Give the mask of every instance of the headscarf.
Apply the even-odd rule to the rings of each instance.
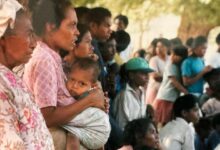
[[[23,7],[21,6],[23,5],[19,4],[16,0],[0,0],[0,36],[1,38],[4,34],[8,26],[12,29],[14,28],[14,24],[16,16],[16,12]]]

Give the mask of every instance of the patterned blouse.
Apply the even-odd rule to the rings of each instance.
[[[5,149],[10,150],[53,150],[54,148],[52,138],[47,128],[44,120],[40,110],[34,102],[33,97],[29,93],[22,83],[22,80],[18,77],[10,70],[4,66],[0,64],[0,148],[1,150]]]

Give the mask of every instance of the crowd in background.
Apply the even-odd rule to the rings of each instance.
[[[69,0],[31,0],[23,6],[17,0],[1,0],[0,5],[0,132],[0,149],[61,150],[82,150],[86,149],[105,150],[220,150],[220,32],[216,38],[217,50],[208,60],[204,59],[207,47],[207,38],[201,35],[189,38],[186,42],[182,42],[180,38],[168,39],[161,37],[154,39],[148,48],[138,50],[133,54],[131,37],[126,29],[129,24],[129,20],[127,16],[120,14],[113,18],[112,14],[107,8],[99,7],[92,8],[82,7],[74,8]]]

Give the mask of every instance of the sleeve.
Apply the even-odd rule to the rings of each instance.
[[[19,127],[19,122],[18,122],[15,110],[14,111],[15,106],[11,106],[14,105],[9,101],[14,101],[5,93],[0,90],[0,138],[0,149],[18,149],[25,150],[25,145],[23,140],[20,136]],[[15,113],[12,113],[13,112]]]
[[[165,150],[183,150],[181,146],[181,143],[179,141],[175,140],[170,140],[172,141],[168,141],[163,145],[169,145],[164,147],[166,147]],[[188,148],[188,150],[189,150],[189,149]]]
[[[181,68],[182,76],[190,77],[192,74],[191,67],[190,66],[190,62],[187,60],[186,60],[182,63]]]
[[[150,59],[149,63],[149,67],[153,69],[155,72],[159,72],[157,65],[157,62],[155,57],[154,57]]]
[[[58,80],[56,70],[54,63],[50,60],[48,59],[44,59],[46,60],[40,61],[37,63],[33,71],[35,72],[33,73],[34,77],[33,89],[35,100],[39,107],[42,108],[50,106],[56,106],[57,104],[57,96],[58,88],[57,84]]]
[[[168,77],[173,76],[175,76],[176,78],[177,74],[178,71],[177,68],[174,64],[168,64],[166,67],[165,71],[167,71],[167,75]]]

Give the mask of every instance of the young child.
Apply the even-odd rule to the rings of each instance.
[[[125,126],[128,122],[138,118],[141,118],[146,116],[146,109],[145,96],[143,88],[148,82],[148,73],[153,71],[149,66],[147,62],[142,58],[133,58],[128,61],[125,65],[125,67],[124,67],[126,71],[127,81],[125,89],[120,92],[116,97],[113,104],[113,113],[115,118],[121,129],[124,129]]]
[[[193,95],[189,94],[177,98],[177,99],[174,103],[173,108],[175,119],[167,123],[159,132],[159,136],[164,147],[164,150],[193,150],[195,149],[194,142],[194,132],[192,127],[189,123],[191,122],[194,123],[198,122],[199,118],[199,109],[197,101],[198,101],[198,98]]]
[[[123,142],[124,146],[118,150],[137,150],[135,149],[142,150],[154,150],[159,149],[160,146],[158,133],[156,128],[154,124],[151,120],[152,119],[144,118],[140,118],[129,122],[128,123],[125,127],[125,129],[123,135]]]
[[[207,102],[203,104],[202,109],[206,116],[214,116],[214,114],[219,113],[220,113],[220,68],[215,68],[217,69],[214,69],[210,72],[206,74],[205,74],[204,78],[208,83],[209,87],[207,89],[208,92],[211,97]]]
[[[103,147],[106,142],[108,139],[110,132],[110,127],[108,115],[103,111],[99,109],[90,107],[78,115],[66,125],[64,126],[63,126],[66,130],[75,135],[78,137],[82,144],[89,149],[97,149]],[[91,58],[80,58],[75,61],[72,66],[69,75],[68,74],[67,88],[72,96],[77,100],[79,100],[84,97],[88,95],[93,89],[98,88],[97,81],[100,71],[98,63]],[[67,137],[70,138],[72,137]]]
[[[188,55],[187,50],[188,49],[183,46],[179,46],[174,48],[171,52],[170,61],[165,68],[165,71],[163,75],[163,80],[160,87],[155,102],[154,100],[154,105],[156,117],[156,121],[158,124],[163,126],[166,123],[171,120],[173,105],[173,104],[181,92],[185,94],[189,93],[188,92],[181,83],[181,78],[180,67],[181,63],[187,56]]]

